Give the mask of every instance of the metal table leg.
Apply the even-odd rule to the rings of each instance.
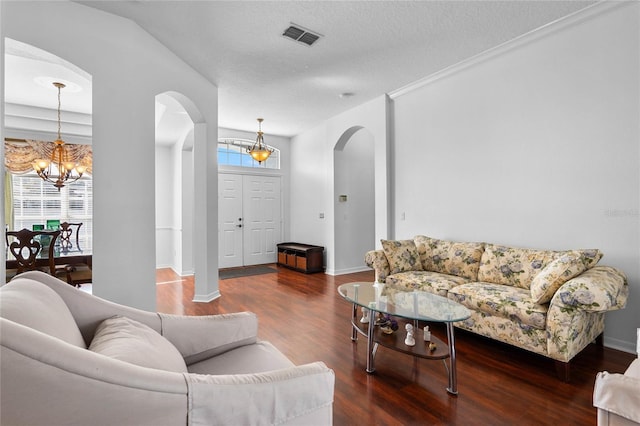
[[[367,340],[367,364],[366,373],[373,373],[375,370],[374,360],[376,348],[376,344],[374,342],[375,320],[376,314],[372,311],[370,311],[370,318],[368,327]]]
[[[447,332],[447,337],[450,356],[449,380],[449,385],[447,388],[448,392],[453,395],[458,395],[457,386],[456,361],[454,330],[452,322],[446,322]]]
[[[356,342],[357,338],[357,331],[356,327],[357,315],[357,306],[354,302],[352,309],[352,331],[351,340]]]

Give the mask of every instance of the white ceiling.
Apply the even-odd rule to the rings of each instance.
[[[72,64],[42,50],[18,41],[8,39],[5,44],[5,102],[14,104],[34,106],[44,108],[56,109],[58,104],[57,95],[57,88],[51,84],[54,80],[68,85],[61,90],[61,102],[63,110],[91,114],[92,107],[91,98],[91,76]]]
[[[263,131],[268,134],[292,136],[310,128],[333,116],[517,37],[590,5],[594,1],[391,1],[77,1],[87,6],[132,19],[219,88],[219,127],[256,132],[256,117],[264,117]],[[315,45],[308,47],[285,38],[281,34],[292,22],[324,35]],[[6,101],[43,103],[43,98],[38,95],[30,99],[21,99],[26,91],[14,90],[6,89]],[[73,104],[70,95],[64,95],[63,102],[68,108],[83,108]],[[11,62],[7,61],[7,81],[11,75]],[[344,92],[354,93],[352,97],[339,97]]]

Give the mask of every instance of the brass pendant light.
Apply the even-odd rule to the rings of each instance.
[[[250,147],[252,148],[247,148],[247,152],[249,153],[254,160],[261,164],[262,162],[267,160],[273,151],[273,149],[269,149],[265,143],[264,145],[263,133],[261,129],[261,124],[264,119],[259,117],[257,120],[259,123],[259,130],[257,134],[256,142]]]

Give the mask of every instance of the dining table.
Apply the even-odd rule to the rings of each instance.
[[[92,253],[91,244],[87,241],[80,239],[78,244],[72,244],[64,245],[58,242],[54,247],[54,263],[57,265],[70,265],[85,264],[91,267],[92,263]],[[36,259],[36,265],[40,267],[46,267],[49,265],[48,254],[48,250],[40,250]],[[6,270],[18,268],[18,262],[7,247],[6,252]]]

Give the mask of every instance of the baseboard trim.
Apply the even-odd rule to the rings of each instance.
[[[202,295],[194,294],[194,298],[192,300],[193,302],[200,303],[208,303],[222,296],[218,290],[215,291],[206,295]]]
[[[618,350],[629,353],[636,354],[636,345],[635,343],[609,337],[604,336],[603,345],[606,347]]]
[[[360,267],[349,268],[337,270],[328,270],[324,272],[328,275],[336,276],[338,275],[342,275],[359,272],[369,271],[372,269],[367,266],[358,266]]]

